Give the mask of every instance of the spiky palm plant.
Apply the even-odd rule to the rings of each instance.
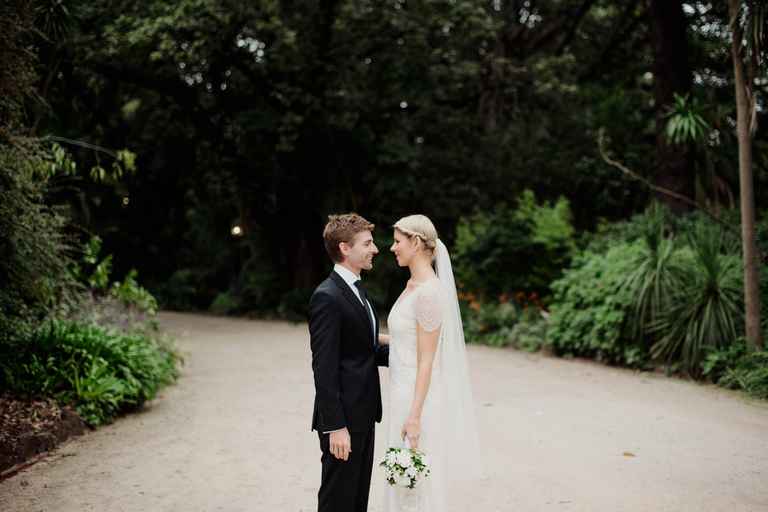
[[[654,357],[664,359],[668,362],[682,360],[685,369],[690,375],[697,376],[700,371],[700,363],[706,347],[722,347],[736,339],[742,334],[743,319],[742,270],[739,256],[726,240],[721,229],[715,226],[699,225],[688,236],[691,254],[690,263],[684,267],[682,285],[672,297],[671,305],[656,323],[651,325],[651,329],[659,338],[650,351]]]
[[[648,211],[643,237],[645,244],[643,252],[636,262],[635,270],[628,274],[622,285],[632,298],[631,311],[627,326],[635,340],[642,341],[649,333],[649,326],[654,325],[672,305],[672,299],[683,284],[683,270],[675,253],[676,245],[674,239],[666,235],[665,211],[655,206]]]

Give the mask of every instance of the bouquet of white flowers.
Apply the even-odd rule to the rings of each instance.
[[[385,469],[386,478],[390,485],[414,489],[418,481],[428,476],[430,472],[425,454],[415,449],[406,447],[402,448],[389,448],[379,465]]]

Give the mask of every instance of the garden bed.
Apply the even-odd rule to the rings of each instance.
[[[0,397],[0,480],[11,476],[63,442],[71,437],[83,434],[86,428],[85,424],[75,411],[68,407],[61,407],[54,399],[22,400],[3,393]]]

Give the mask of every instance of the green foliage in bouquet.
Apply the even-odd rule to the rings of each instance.
[[[392,486],[399,486],[414,489],[419,481],[429,476],[431,472],[425,454],[418,450],[410,448],[398,448],[390,447],[378,466],[384,468],[387,482]]]

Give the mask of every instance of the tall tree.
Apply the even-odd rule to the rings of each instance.
[[[650,17],[654,63],[654,86],[656,117],[657,169],[654,182],[657,186],[690,198],[694,196],[695,181],[691,152],[687,146],[672,144],[665,135],[665,117],[674,103],[675,95],[685,96],[691,93],[692,75],[688,57],[687,22],[683,9],[683,0],[650,0]],[[673,211],[680,213],[690,209],[689,205],[667,194],[659,194],[658,199]]]
[[[744,287],[746,311],[746,334],[748,342],[755,348],[762,346],[758,262],[758,254],[756,243],[753,174],[752,134],[756,128],[755,123],[756,104],[754,90],[755,74],[761,63],[766,9],[763,2],[735,0],[729,0],[729,14],[731,33],[731,53],[734,70],[734,81],[737,111],[737,126],[739,153],[739,173],[742,235],[744,267]],[[745,46],[745,25],[749,29],[746,34],[748,41]]]

